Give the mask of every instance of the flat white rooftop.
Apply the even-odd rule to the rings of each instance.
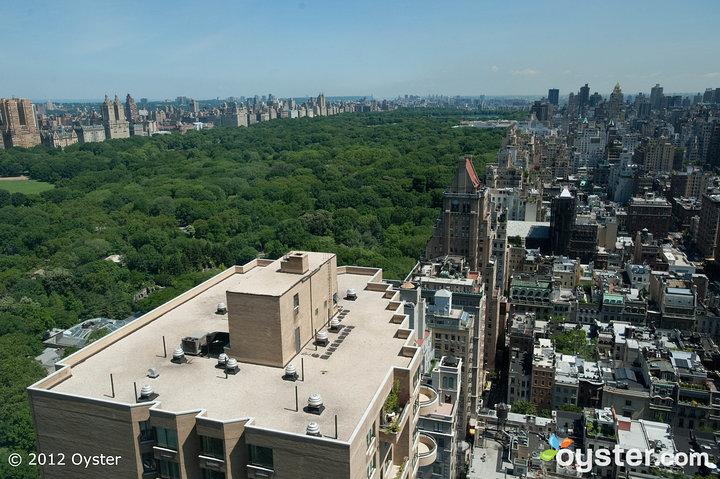
[[[312,421],[318,422],[322,435],[334,435],[334,416],[338,415],[338,440],[348,441],[392,367],[409,367],[413,357],[402,356],[401,352],[407,341],[396,334],[401,325],[391,321],[395,308],[387,309],[391,299],[385,297],[385,292],[365,288],[376,270],[338,267],[338,284],[340,293],[354,287],[357,293],[356,301],[339,299],[338,304],[344,313],[340,333],[328,332],[330,343],[327,347],[317,347],[310,341],[291,362],[300,374],[303,357],[305,381],[283,381],[284,369],[240,362],[239,372],[226,378],[215,358],[187,356],[187,364],[171,364],[172,350],[181,343],[181,338],[195,331],[228,332],[227,315],[215,314],[216,304],[226,301],[226,291],[261,291],[266,281],[279,277],[300,278],[304,275],[274,274],[272,268],[279,268],[279,261],[266,266],[259,265],[245,273],[235,273],[126,336],[100,350],[72,368],[72,376],[47,390],[107,401],[135,404],[134,382],[139,392],[144,383],[150,385],[158,395],[159,408],[166,411],[183,412],[204,409],[207,417],[220,420],[254,418],[253,424],[260,427],[304,435],[307,424]],[[303,412],[309,396],[314,393],[321,394],[326,410],[319,416]],[[283,281],[272,281],[267,286],[274,291],[288,288]],[[148,368],[154,368],[160,373],[156,379],[147,378]],[[298,386],[299,412],[295,412],[295,386]],[[114,377],[115,397],[111,398],[110,373]],[[167,357],[163,357],[163,335],[167,345]],[[314,269],[314,259],[310,256],[310,272]]]

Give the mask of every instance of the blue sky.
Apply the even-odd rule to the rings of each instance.
[[[0,37],[5,40],[0,52],[0,95],[46,99],[101,98],[105,93],[162,99],[185,95],[199,99],[271,93],[279,97],[296,96],[372,95],[391,98],[401,94],[494,95],[521,94],[545,94],[550,86],[559,88],[562,97],[587,82],[592,91],[608,94],[617,81],[626,93],[648,91],[657,82],[668,92],[701,92],[707,87],[720,87],[720,3],[715,0],[698,1],[490,1],[390,0],[368,1],[180,1],[0,1]]]

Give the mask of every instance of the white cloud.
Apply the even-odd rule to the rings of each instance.
[[[538,72],[534,70],[527,68],[529,69],[519,70],[515,70],[510,73],[514,76],[533,76],[537,74]]]
[[[489,69],[493,72],[495,72],[499,71],[499,69],[496,65],[494,65]]]
[[[711,72],[703,75],[703,77],[710,78],[720,77],[720,72]]]

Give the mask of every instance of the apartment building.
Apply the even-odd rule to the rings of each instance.
[[[415,478],[420,467],[432,465],[438,453],[435,439],[418,431],[421,354],[398,292],[383,281],[381,269],[337,266],[335,254],[295,252],[275,261],[257,259],[243,266],[234,266],[56,364],[57,371],[28,388],[39,453],[120,456],[115,466],[41,466],[43,477],[232,478]]]

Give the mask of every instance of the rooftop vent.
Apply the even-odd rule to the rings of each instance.
[[[317,345],[326,346],[329,342],[328,335],[326,331],[317,331],[315,337],[315,342]]]
[[[341,329],[340,320],[337,318],[333,318],[330,322],[330,330],[334,332],[336,332],[340,330]]]
[[[239,370],[239,365],[236,359],[234,358],[229,358],[226,363],[225,368],[225,369],[228,374],[236,374]]]
[[[357,294],[355,289],[353,288],[348,288],[345,299],[349,300],[353,300],[353,301],[357,299]]]
[[[216,367],[220,369],[224,369],[228,360],[228,357],[226,353],[220,353],[218,357],[218,362],[216,366]]]
[[[227,313],[227,308],[225,303],[223,302],[219,302],[217,305],[216,314],[218,314],[223,315]]]
[[[288,364],[285,368],[285,373],[283,377],[284,380],[296,381],[298,378],[298,374],[295,365],[291,364]]]
[[[150,368],[149,367],[147,376],[150,378],[155,378],[159,377],[159,373],[156,368]]]
[[[315,422],[313,421],[308,424],[306,430],[306,435],[321,437],[321,434],[319,429],[319,425]]]
[[[207,341],[208,331],[195,331],[189,335],[182,338],[182,347],[187,354],[192,355],[199,355],[202,353],[207,351]]]
[[[173,356],[171,360],[171,362],[179,364],[188,362],[187,361],[184,351],[182,347],[176,347],[173,352]]]
[[[320,415],[325,408],[322,399],[320,395],[316,393],[309,395],[308,401],[308,405],[305,409],[305,412],[313,414]]]
[[[151,401],[158,397],[158,394],[154,393],[152,386],[146,384],[142,386],[140,394],[139,402]]]

